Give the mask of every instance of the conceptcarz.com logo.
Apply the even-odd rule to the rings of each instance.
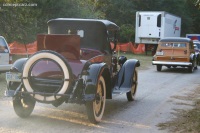
[[[37,3],[3,3],[3,7],[30,7],[37,6]],[[1,10],[3,8],[1,7],[0,7]]]

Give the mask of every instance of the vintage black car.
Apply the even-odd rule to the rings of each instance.
[[[119,27],[114,23],[107,20],[87,19],[58,18],[48,21],[48,34],[41,34],[37,35],[37,42],[38,52],[37,52],[28,58],[21,58],[16,61],[11,68],[10,72],[6,73],[7,85],[7,89],[4,95],[13,97],[13,106],[16,113],[20,118],[28,117],[32,112],[36,102],[51,104],[57,107],[63,103],[72,103],[85,104],[89,120],[93,123],[97,123],[100,122],[104,113],[106,99],[112,99],[112,96],[118,94],[126,93],[128,101],[133,101],[136,93],[138,80],[138,76],[136,68],[140,66],[139,60],[133,59],[128,59],[124,56],[117,57],[114,50],[117,44],[117,35],[119,31]],[[115,44],[112,48],[110,44]]]

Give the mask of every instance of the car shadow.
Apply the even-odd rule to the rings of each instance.
[[[188,68],[184,67],[186,68],[180,67],[172,68],[174,67],[171,68],[163,67],[161,72],[162,72],[166,73],[164,72],[168,73],[180,73],[191,74],[188,70]],[[194,72],[196,71],[195,69]],[[197,68],[197,70],[198,70],[198,69]]]
[[[118,96],[120,97],[115,97],[114,99],[106,100],[106,104],[104,114],[101,123],[97,124],[92,124],[88,119],[85,105],[71,104],[64,104],[56,108],[50,105],[38,104],[39,105],[36,104],[35,108],[31,116],[25,119],[19,119],[16,115],[16,120],[23,125],[25,123],[31,123],[31,125],[35,126],[35,127],[39,125],[45,128],[53,129],[58,128],[60,129],[66,127],[66,125],[70,125],[77,126],[77,128],[81,128],[87,130],[87,129],[92,127],[97,128],[106,128],[104,125],[107,123],[113,123],[108,119],[132,107],[132,105],[137,101],[129,102],[128,102],[125,94],[121,95]]]

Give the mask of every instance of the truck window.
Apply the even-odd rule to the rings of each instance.
[[[161,15],[160,13],[157,17],[157,27],[161,27]]]
[[[139,28],[141,25],[141,15],[139,15]]]

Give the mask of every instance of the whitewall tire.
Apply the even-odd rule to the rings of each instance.
[[[28,92],[34,92],[33,88],[32,88],[28,79],[29,75],[29,72],[32,66],[37,61],[41,59],[49,59],[54,61],[58,63],[62,70],[64,74],[64,79],[66,79],[68,80],[64,80],[63,86],[61,88],[57,94],[62,94],[66,93],[67,89],[68,89],[69,85],[70,74],[69,65],[67,65],[65,60],[57,53],[53,51],[45,50],[43,51],[41,51],[35,54],[28,59],[24,66],[23,73],[22,72],[23,79],[22,79],[24,86]],[[44,96],[39,94],[35,94],[34,97],[36,99],[40,101],[44,101],[44,100],[48,102],[50,101],[54,101],[55,100],[60,98],[62,96],[56,96],[56,99],[54,95],[50,96],[48,96],[44,97]]]

